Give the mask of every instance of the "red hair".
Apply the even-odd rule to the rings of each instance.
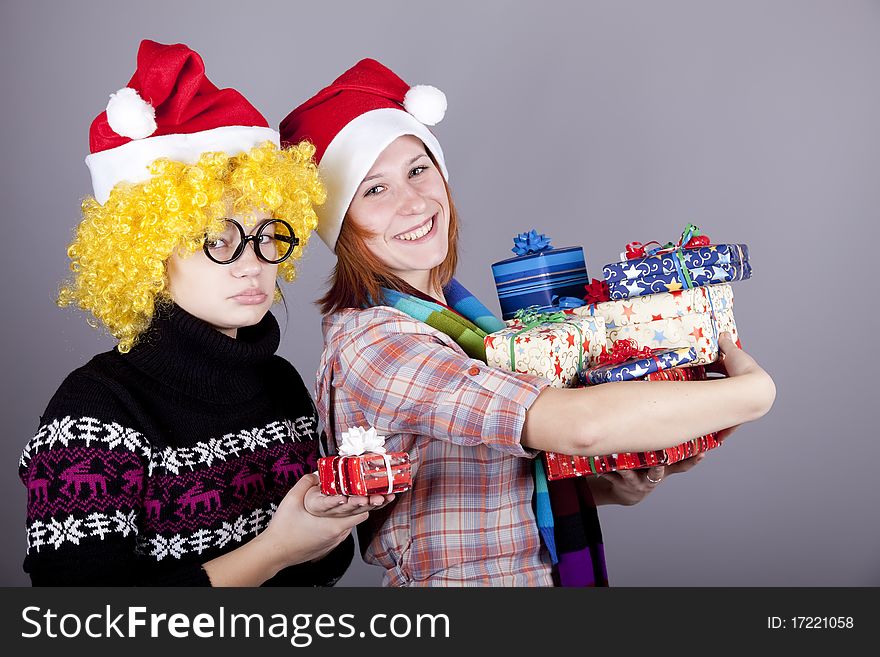
[[[382,287],[409,294],[420,295],[418,291],[395,274],[371,252],[366,242],[373,235],[370,231],[350,220],[344,220],[336,245],[337,263],[329,279],[330,288],[317,302],[324,316],[348,308],[363,308],[383,301]],[[444,178],[444,184],[449,202],[448,251],[445,260],[429,272],[431,289],[443,288],[453,278],[457,264],[457,250],[458,228],[457,213]]]

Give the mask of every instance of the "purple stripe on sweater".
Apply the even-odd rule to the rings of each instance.
[[[131,509],[140,506],[143,493],[143,466],[136,454],[126,450],[110,450],[95,448],[74,447],[56,449],[39,453],[34,456],[24,476],[24,482],[28,490],[28,521],[78,512],[105,511],[109,509]]]
[[[214,462],[210,468],[175,475],[151,476],[147,485],[144,526],[146,531],[162,534],[178,533],[216,525],[233,520],[257,506],[265,506],[279,503],[287,492],[300,477],[316,469],[318,455],[315,443],[275,444],[265,449],[243,454],[237,458]]]

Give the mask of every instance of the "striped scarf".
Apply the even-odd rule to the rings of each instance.
[[[547,481],[541,457],[534,459],[536,519],[539,532],[554,562],[554,579],[559,586],[608,586],[603,544],[597,511],[587,482],[582,478]],[[484,305],[453,278],[443,290],[448,306],[394,290],[383,288],[384,299],[382,305],[390,306],[448,335],[472,358],[486,363],[484,340],[487,334],[506,328],[505,323],[493,315]]]

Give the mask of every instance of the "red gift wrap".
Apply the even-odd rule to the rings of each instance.
[[[544,452],[544,461],[548,480],[594,475],[620,470],[638,469],[661,465],[669,465],[715,448],[721,444],[716,439],[716,434],[712,433],[663,450],[645,452],[612,454],[592,457],[567,455],[551,452]],[[658,371],[647,375],[640,380],[652,380],[685,381],[706,379],[705,367],[700,366],[689,368],[676,368]]]
[[[322,493],[326,495],[359,495],[384,494],[404,492],[411,487],[412,479],[411,466],[408,454],[404,452],[383,454],[377,453],[367,453],[359,455],[322,457],[318,462],[318,473]]]

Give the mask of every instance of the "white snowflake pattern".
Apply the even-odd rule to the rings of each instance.
[[[239,433],[242,443],[242,449],[244,450],[255,451],[257,447],[262,439],[262,431],[258,429],[251,430],[244,430]]]
[[[43,445],[48,433],[48,428],[45,426],[41,426],[28,444],[25,449],[29,455],[31,448],[34,452],[38,452]]]
[[[195,551],[200,555],[206,550],[211,547],[215,536],[215,532],[202,528],[193,533],[189,538],[190,549]]]
[[[91,447],[91,441],[100,442],[100,435],[104,428],[104,424],[95,418],[89,417],[81,417],[75,427],[79,432],[79,439],[84,440],[87,448]]]
[[[237,434],[229,433],[223,436],[222,440],[227,454],[232,454],[236,457],[239,457],[240,445],[240,441]]]
[[[121,445],[126,449],[134,453],[138,453],[145,458],[149,458],[152,451],[146,438],[139,432],[128,427],[125,427],[116,422],[113,422],[104,426],[106,434],[103,440],[110,449],[115,449]]]
[[[292,420],[274,421],[263,427],[242,430],[236,434],[230,433],[198,443],[192,447],[182,448],[165,448],[160,454],[153,454],[147,471],[151,476],[155,469],[163,469],[172,474],[179,474],[184,467],[193,470],[201,466],[209,467],[217,460],[227,461],[233,457],[239,457],[242,452],[253,452],[267,448],[274,442],[283,443],[292,440],[316,439],[316,419],[308,415]]]
[[[74,516],[68,516],[62,520],[54,517],[47,522],[35,521],[27,528],[28,546],[28,551],[39,551],[42,547],[50,545],[57,549],[63,544],[68,542],[77,545],[84,539],[96,537],[103,541],[107,535],[117,533],[124,537],[130,534],[137,534],[136,514],[133,510],[126,513],[116,510],[113,516],[99,512],[95,512],[84,518],[78,518]]]
[[[139,452],[144,459],[149,459],[152,453],[152,449],[149,443],[141,433],[128,427],[124,427],[123,445],[132,452]]]
[[[233,523],[232,534],[232,539],[236,542],[241,542],[247,533],[246,520],[244,516],[237,517]]]
[[[106,445],[111,449],[114,449],[122,443],[125,429],[122,425],[116,422],[112,422],[104,427],[106,433],[105,440]]]
[[[176,558],[180,558],[186,551],[185,540],[181,535],[176,534],[167,538],[161,535],[157,535],[151,539],[151,555],[160,561],[169,556]]]
[[[247,534],[252,534],[255,536],[260,533],[264,525],[265,513],[260,507],[252,511],[247,517]]]
[[[267,425],[264,430],[270,436],[272,440],[279,442],[284,442],[289,438],[291,434],[288,428],[283,423],[275,421]]]
[[[48,435],[46,436],[44,444],[46,448],[53,449],[56,442],[60,442],[64,447],[68,446],[70,440],[76,437],[71,434],[71,429],[76,422],[69,416],[63,418],[54,420],[46,427]]]
[[[125,512],[117,510],[111,515],[95,512],[83,519],[69,516],[62,521],[53,518],[47,523],[37,520],[27,526],[28,552],[38,552],[43,548],[50,545],[56,549],[64,543],[79,545],[82,540],[93,537],[103,540],[114,533],[125,537],[132,535],[137,536],[136,553],[144,555],[149,555],[159,560],[167,558],[180,558],[191,551],[200,554],[212,547],[224,547],[230,543],[241,543],[251,536],[263,531],[277,510],[277,504],[272,503],[265,508],[258,508],[229,522],[225,522],[216,530],[201,528],[188,536],[184,534],[144,536],[139,535],[136,510]]]
[[[96,535],[103,541],[106,534],[112,533],[111,532],[110,524],[112,519],[103,513],[95,512],[86,517],[85,522],[85,527],[91,531],[92,535]]]
[[[224,521],[221,526],[216,532],[217,546],[221,548],[228,544],[232,540],[233,526],[229,523]]]
[[[301,436],[305,435],[309,438],[313,440],[315,431],[314,430],[315,418],[310,416],[300,416],[296,421],[296,426]]]
[[[211,467],[215,459],[221,461],[225,461],[227,456],[225,449],[221,440],[216,438],[210,438],[207,443],[200,443],[192,448],[199,453],[201,460],[207,467]]]
[[[198,458],[198,454],[196,450],[191,448],[177,449],[177,458],[181,466],[187,466],[192,472],[199,462]]]
[[[111,450],[123,445],[128,450],[139,454],[145,459],[150,458],[151,450],[145,437],[135,430],[123,426],[115,422],[106,424],[90,417],[73,418],[66,416],[52,421],[39,427],[38,431],[22,451],[20,462],[21,467],[27,467],[34,454],[46,450],[52,450],[58,446],[69,447],[74,441],[83,441],[88,448],[96,442],[106,445]]]
[[[127,537],[130,533],[136,535],[138,534],[138,528],[136,522],[136,512],[132,510],[126,513],[116,509],[113,518],[116,524],[113,531],[119,532],[123,537]]]
[[[42,435],[43,437],[42,430],[32,440],[27,443],[22,452],[20,456],[19,463],[19,468],[25,468],[28,464],[32,457],[31,452],[31,448],[35,441],[42,441]]]
[[[67,541],[79,545],[81,539],[87,536],[80,528],[82,520],[72,516],[67,516],[62,523],[57,518],[52,518],[48,524],[47,528],[50,534],[47,543],[52,544],[55,549],[58,549],[61,544]]]
[[[28,528],[27,534],[28,540],[28,551],[34,550],[38,552],[42,546],[48,543],[44,540],[48,532],[46,526],[41,520],[35,520]]]
[[[167,471],[175,475],[179,474],[181,466],[179,455],[180,450],[176,450],[170,447],[166,447],[159,455],[155,465],[163,468]]]

